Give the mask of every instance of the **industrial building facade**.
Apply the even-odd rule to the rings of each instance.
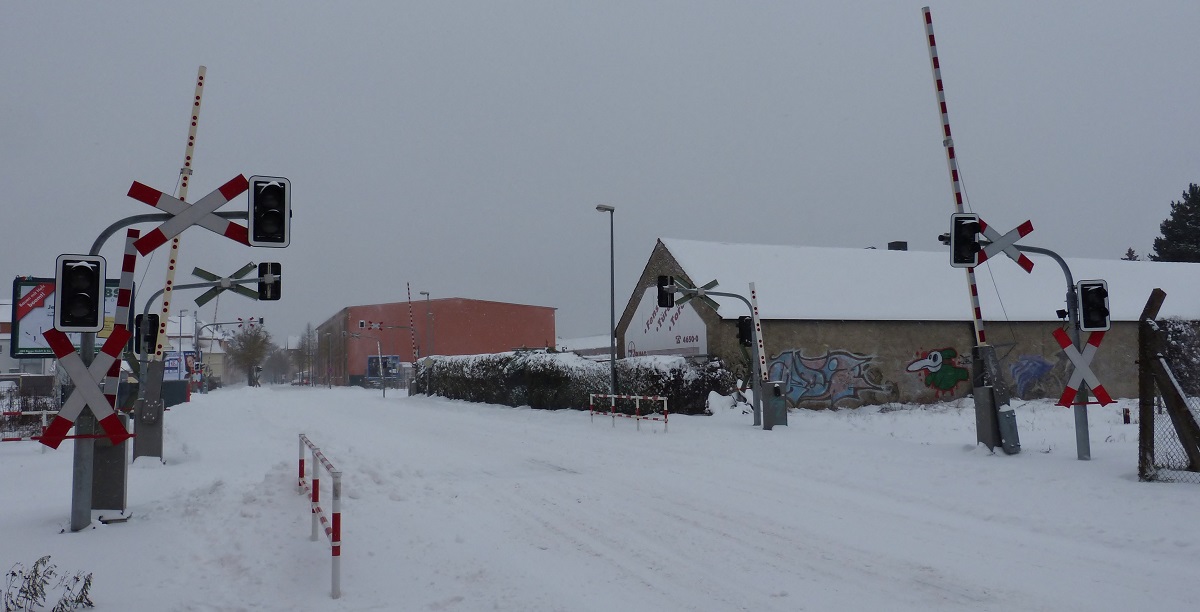
[[[670,275],[697,287],[716,279],[716,290],[750,297],[750,283],[755,284],[769,379],[783,381],[790,406],[815,408],[846,407],[893,402],[927,403],[963,397],[971,393],[970,371],[974,332],[963,270],[951,268],[947,253],[755,245],[659,239],[617,325],[620,356],[663,354],[719,358],[745,379],[751,370],[751,352],[737,340],[737,318],[751,313],[737,299],[692,300],[668,309],[657,307],[657,276]],[[1004,379],[1016,399],[1058,398],[1073,369],[1051,333],[1067,324],[1057,316],[1065,306],[1066,282],[1062,270],[1049,259],[1038,260],[1032,275],[1002,257],[979,269],[992,283],[981,283],[980,297],[990,343],[996,350]],[[1163,288],[1168,294],[1161,316],[1200,321],[1200,264],[1081,259],[1067,260],[1076,280],[1098,278],[1108,282],[1113,320],[1091,367],[1113,397],[1137,397],[1137,319],[1152,289]]]
[[[317,326],[317,351],[314,370],[317,384],[354,385],[379,376],[379,356],[383,357],[385,375],[402,379],[416,360],[423,356],[481,354],[508,351],[519,348],[555,347],[555,308],[460,298],[444,298],[418,301],[352,306],[344,308]]]

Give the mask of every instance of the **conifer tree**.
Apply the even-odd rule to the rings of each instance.
[[[1160,230],[1162,235],[1154,240],[1152,253],[1148,256],[1151,261],[1184,262],[1200,262],[1200,186],[1192,182],[1187,191],[1183,192],[1181,201],[1172,201],[1170,216],[1160,224]]]

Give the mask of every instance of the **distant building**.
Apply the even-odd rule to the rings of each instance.
[[[378,377],[378,359],[381,353],[388,369],[415,362],[419,357],[430,355],[461,355],[495,353],[521,348],[555,347],[555,308],[460,298],[442,298],[409,302],[348,306],[318,325],[314,373],[316,384],[353,385],[362,383],[365,377]],[[412,367],[400,366],[401,372],[386,372],[389,377],[401,375]]]
[[[606,362],[610,360],[611,352],[612,336],[608,335],[568,338],[559,338],[557,342],[559,352],[571,352],[593,360]]]
[[[717,280],[717,290],[750,297],[749,283],[755,283],[770,379],[783,381],[792,406],[829,407],[892,402],[929,402],[965,396],[973,390],[969,377],[974,336],[965,272],[949,266],[949,253],[740,244],[659,239],[618,322],[619,356],[662,354],[720,358],[744,377],[750,370],[750,352],[737,341],[737,318],[751,313],[741,300],[713,296],[717,310],[697,299],[668,309],[657,307],[657,276],[671,275],[697,286]],[[1064,326],[1056,311],[1065,308],[1066,279],[1053,259],[1036,256],[1032,275],[1001,255],[976,270],[988,341],[997,351],[1003,376],[1015,398],[1058,397],[1073,368],[1051,335],[1054,329]],[[1153,288],[1162,288],[1168,295],[1160,316],[1200,321],[1200,264],[1112,260],[1068,259],[1075,280],[1104,279],[1108,284],[1113,323],[1091,365],[1108,392],[1115,397],[1137,397],[1137,320]]]

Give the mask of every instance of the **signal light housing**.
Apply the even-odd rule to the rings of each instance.
[[[1079,330],[1084,331],[1105,331],[1111,328],[1111,318],[1109,306],[1109,296],[1106,282],[1102,280],[1085,280],[1077,282],[1076,288],[1079,310]]]
[[[105,259],[99,256],[62,254],[56,260],[54,327],[57,331],[93,333],[102,330],[104,326],[104,299],[106,264]]]
[[[290,200],[290,181],[286,177],[253,176],[249,179],[248,228],[250,246],[282,248],[290,245],[290,223],[291,219]]]
[[[980,223],[978,215],[971,213],[954,213],[952,217],[952,222],[950,235],[951,267],[971,268],[978,265],[978,254],[982,249],[978,236],[980,232]]]
[[[659,275],[657,281],[657,287],[658,291],[657,302],[658,306],[662,308],[670,308],[675,306],[675,297],[674,292],[667,289],[668,286],[674,286],[673,276]]]

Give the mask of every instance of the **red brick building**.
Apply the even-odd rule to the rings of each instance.
[[[555,308],[459,298],[445,298],[410,302],[401,302],[346,307],[317,326],[318,352],[315,361],[316,382],[339,385],[358,384],[367,375],[368,357],[382,354],[386,362],[394,355],[401,364],[410,364],[420,357],[430,355],[463,355],[501,352],[523,347],[534,348],[555,347]]]

